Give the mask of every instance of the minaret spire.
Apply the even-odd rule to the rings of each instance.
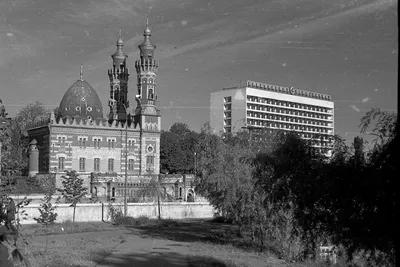
[[[83,67],[81,63],[80,68],[80,80],[83,81]]]
[[[128,85],[129,74],[128,69],[126,66],[126,60],[128,56],[123,52],[123,45],[122,32],[123,31],[119,30],[119,36],[116,45],[118,50],[113,54],[111,55],[113,62],[113,66],[108,72],[110,83],[110,97],[109,104],[110,110],[109,121],[111,122],[115,120],[118,121],[126,121],[127,117],[127,109],[129,105],[127,93],[128,93]]]
[[[136,100],[140,106],[147,105],[155,106],[157,98],[156,91],[156,75],[158,70],[158,66],[159,62],[154,59],[154,51],[156,47],[150,40],[151,32],[150,28],[148,24],[148,19],[146,19],[146,26],[143,34],[144,40],[138,47],[140,50],[140,58],[135,62],[135,66],[137,74],[138,80],[138,92]]]

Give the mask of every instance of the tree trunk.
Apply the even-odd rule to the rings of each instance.
[[[75,222],[75,211],[76,207],[74,204],[73,209],[73,222]]]
[[[157,190],[157,195],[158,209],[158,219],[161,220],[161,214],[160,199],[159,193]]]
[[[252,244],[256,243],[255,242],[255,230],[256,230],[254,225],[255,224],[251,223],[251,236]]]
[[[48,244],[48,225],[46,222],[45,226],[46,236],[46,240],[45,251],[47,254]]]
[[[261,223],[259,227],[260,235],[260,251],[263,252],[264,244],[264,229]]]

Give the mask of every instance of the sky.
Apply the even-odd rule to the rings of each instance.
[[[391,0],[175,0],[95,0],[0,0],[0,97],[11,116],[29,103],[40,101],[49,108],[55,108],[68,88],[78,79],[81,63],[84,78],[97,92],[103,104],[104,116],[108,111],[109,80],[106,70],[112,66],[111,54],[116,51],[116,40],[121,29],[130,70],[129,98],[132,109],[136,104],[134,98],[136,93],[134,61],[140,56],[137,46],[143,41],[143,33],[147,17],[152,31],[151,41],[156,45],[155,58],[161,62],[157,77],[157,93],[162,116],[162,128],[166,130],[175,122],[187,123],[192,130],[198,131],[209,119],[210,92],[220,90],[250,80],[329,94],[335,103],[335,133],[347,138],[352,138],[360,131],[359,124],[363,115],[373,107],[388,111],[397,111],[398,20],[397,1]]]

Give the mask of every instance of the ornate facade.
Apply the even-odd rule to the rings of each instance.
[[[117,50],[112,56],[112,67],[107,71],[110,83],[109,114],[107,118],[103,118],[103,110],[101,102],[95,90],[83,78],[82,67],[80,77],[67,91],[63,97],[59,106],[59,114],[52,114],[48,120],[42,121],[30,126],[28,130],[30,141],[29,171],[32,176],[38,174],[53,174],[56,178],[56,186],[61,187],[61,176],[65,175],[66,171],[75,170],[85,181],[93,196],[101,198],[118,198],[119,193],[124,184],[126,172],[129,188],[141,188],[153,178],[159,179],[161,116],[157,104],[156,78],[159,62],[153,58],[156,46],[151,43],[150,38],[151,33],[147,23],[144,33],[144,41],[138,47],[140,51],[140,57],[134,64],[137,75],[137,92],[134,97],[136,101],[136,107],[132,115],[129,111],[129,101],[128,88],[129,72],[127,60],[128,56],[123,51],[123,41],[120,33],[117,43]]]

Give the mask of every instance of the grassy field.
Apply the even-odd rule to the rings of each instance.
[[[33,267],[60,266],[58,267],[96,266],[96,263],[108,256],[117,245],[125,241],[127,232],[125,228],[105,223],[81,223],[63,222],[65,223],[56,224],[49,226],[47,230],[42,226],[38,224],[30,225],[23,225],[20,229],[22,237],[18,240],[18,246],[29,259]],[[44,234],[48,232],[48,237]],[[46,247],[46,238],[47,240],[47,250]]]
[[[223,267],[263,267],[267,266],[276,267],[288,266],[284,261],[265,251],[264,253],[257,252],[258,249],[245,240],[241,239],[236,236],[236,226],[229,224],[213,223],[202,220],[170,221],[166,220],[162,222],[133,227],[141,231],[139,233],[142,237],[166,239],[188,243],[189,251],[188,259],[189,263],[189,267],[204,267],[208,266]]]
[[[236,237],[236,226],[229,224],[217,223],[201,220],[187,220],[183,221],[165,220],[159,221],[140,218],[127,221],[130,225],[118,226],[106,223],[74,223],[68,222],[50,226],[47,230],[50,234],[47,238],[48,247],[46,251],[46,239],[44,227],[37,225],[23,226],[22,233],[29,245],[22,245],[24,240],[19,240],[23,250],[30,260],[33,267],[57,266],[62,267],[94,266],[112,253],[114,248],[125,241],[129,235],[138,235],[143,238],[150,239],[161,239],[177,241],[185,243],[189,247],[187,258],[189,262],[189,267],[204,267],[208,266],[221,267],[253,267],[264,266],[279,267],[288,266],[286,262],[267,251],[260,252],[258,248],[250,243],[248,239]],[[321,264],[309,263],[291,264],[291,266],[322,266]]]

